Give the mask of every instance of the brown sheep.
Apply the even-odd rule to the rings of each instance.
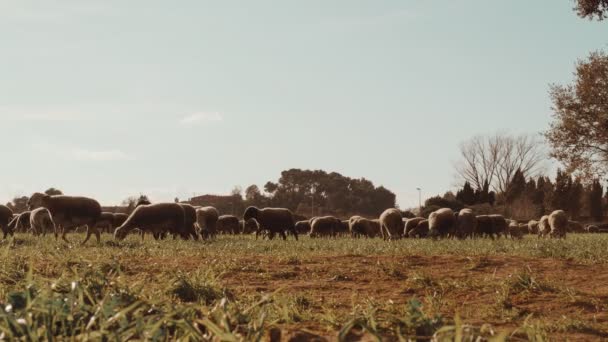
[[[258,231],[258,225],[256,221],[254,220],[250,220],[244,221],[246,220],[241,220],[239,221],[240,227],[240,233],[243,234],[250,234]]]
[[[121,226],[128,218],[129,215],[124,213],[114,213],[113,216],[113,230],[117,227]]]
[[[379,219],[380,223],[380,231],[382,236],[384,240],[392,240],[399,239],[402,237],[404,226],[403,218],[400,211],[393,208],[391,208],[384,211],[381,215]]]
[[[311,232],[311,225],[309,221],[310,220],[304,220],[296,222],[295,227],[296,230],[298,234],[303,234],[301,235],[308,234]]]
[[[56,240],[58,237],[58,233],[53,219],[49,210],[43,207],[41,207],[31,211],[30,219],[30,225],[34,235],[41,235],[45,236],[47,232],[53,232]]]
[[[585,233],[585,229],[583,225],[579,222],[575,221],[568,221],[568,225],[567,230],[568,233]]]
[[[251,206],[246,209],[243,216],[244,220],[254,219],[258,222],[259,228],[256,233],[256,237],[263,231],[268,231],[270,240],[278,233],[285,241],[287,238],[286,232],[293,235],[296,240],[298,240],[298,234],[295,228],[295,221],[291,210],[283,208],[267,208],[261,209]]]
[[[600,230],[598,226],[596,225],[589,225],[584,229],[589,233],[599,233]]]
[[[565,238],[567,232],[568,224],[569,220],[566,214],[563,210],[556,210],[549,215],[550,237],[561,238]]]
[[[0,227],[2,228],[3,234],[3,238],[6,238],[7,235],[14,235],[14,234],[13,230],[9,228],[9,224],[13,219],[13,213],[11,209],[4,205],[0,205]]]
[[[319,217],[314,219],[311,224],[310,237],[335,237],[340,229],[341,221],[333,216],[325,216],[323,217]]]
[[[549,222],[549,216],[547,215],[543,215],[545,216],[542,216],[538,224],[538,235],[539,237],[543,237],[548,236],[551,230],[551,228]]]
[[[492,214],[494,215],[489,215],[493,222],[493,226],[494,234],[496,234],[499,238],[501,233],[502,234],[506,237],[508,233],[508,224],[504,216],[497,214]]]
[[[197,230],[204,239],[215,237],[217,232],[216,228],[217,222],[219,218],[219,214],[216,208],[208,206],[208,207],[197,208],[196,211],[197,220],[195,225]]]
[[[524,233],[520,230],[520,226],[516,220],[506,220],[508,224],[507,229],[507,234],[513,239],[522,239]]]
[[[95,200],[90,198],[59,195],[52,196],[41,193],[35,193],[28,199],[28,206],[30,210],[44,207],[48,209],[64,241],[69,242],[66,237],[67,232],[80,226],[87,225],[87,231],[86,236],[82,244],[84,244],[89,240],[91,235],[95,234],[98,244],[101,239],[100,233],[96,227],[96,223],[101,214],[101,205]]]
[[[178,203],[184,211],[185,218],[184,225],[184,231],[178,234],[174,234],[174,239],[178,235],[182,236],[186,235],[192,237],[193,240],[198,240],[199,237],[196,226],[197,218],[197,214],[196,210],[192,205],[184,203]]]
[[[183,207],[176,203],[156,203],[158,204],[141,205],[136,208],[122,225],[115,230],[114,235],[115,239],[119,240],[123,240],[132,229],[138,228],[142,233],[151,232],[156,237],[169,233],[179,234],[184,240],[189,237],[184,228],[185,222],[185,215]]]
[[[439,237],[446,237],[452,235],[455,227],[456,222],[456,218],[453,211],[449,208],[442,208],[432,212],[429,216],[429,236],[434,238]]]
[[[371,220],[358,216],[354,216],[349,221],[349,227],[351,232],[351,236],[354,237],[364,236],[365,237],[372,238],[380,236],[380,224],[379,220]]]
[[[239,220],[236,216],[232,215],[223,215],[218,218],[216,229],[218,233],[227,234],[238,234],[240,231],[240,225]]]
[[[349,234],[349,220],[341,220],[338,232],[338,235],[345,236]]]
[[[18,215],[15,217],[13,214],[13,219],[9,224],[9,229],[14,232],[22,232],[20,233],[26,232],[31,229],[30,222],[30,217],[31,211],[26,211]]]
[[[496,220],[490,215],[476,215],[477,223],[476,235],[482,237],[488,237],[492,239],[496,237],[499,238],[501,233],[504,233],[504,230],[500,231],[499,227],[496,226]]]
[[[405,219],[404,226],[404,230],[403,235],[407,237],[409,236],[409,232],[415,228],[416,228],[418,224],[426,219],[422,217],[413,217],[415,218]]]
[[[538,234],[538,228],[539,222],[535,220],[530,220],[528,223],[528,232],[531,234]]]
[[[114,228],[113,224],[114,220],[114,214],[110,212],[102,212],[99,218],[96,223],[96,227],[99,231],[103,232],[112,233]]]
[[[425,219],[421,220],[423,221],[418,222],[418,224],[414,227],[408,231],[408,237],[411,238],[423,238],[428,236],[429,230],[429,221]]]
[[[469,237],[472,237],[477,228],[477,220],[472,210],[467,208],[468,209],[463,209],[459,211],[456,217],[455,234],[456,237],[461,239]]]

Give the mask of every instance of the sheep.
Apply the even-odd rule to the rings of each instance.
[[[13,230],[9,228],[9,224],[13,219],[13,213],[11,209],[4,205],[0,205],[0,227],[2,228],[3,234],[3,240],[8,235],[14,235],[14,231]]]
[[[163,234],[170,233],[179,234],[182,238],[187,239],[188,235],[184,227],[186,221],[183,207],[176,203],[156,203],[158,204],[141,205],[136,207],[135,209],[123,224],[115,230],[114,235],[115,239],[119,240],[123,240],[133,229],[137,228],[142,232],[151,232],[156,238]]]
[[[400,211],[393,208],[391,208],[384,211],[381,215],[379,219],[380,223],[380,230],[383,240],[392,240],[399,239],[402,237],[404,226],[403,218]]]
[[[176,203],[181,206],[184,211],[185,218],[184,225],[184,231],[178,234],[174,234],[174,239],[178,235],[182,236],[186,235],[192,237],[193,240],[198,240],[199,238],[196,227],[197,218],[197,214],[196,210],[192,205],[184,203]]]
[[[429,216],[429,235],[434,238],[439,237],[446,237],[453,234],[455,224],[456,220],[454,213],[450,208],[442,208],[432,212]]]
[[[348,234],[349,234],[349,220],[341,220],[340,222],[339,229],[337,233],[338,235],[345,236]]]
[[[219,214],[216,208],[208,206],[209,207],[196,208],[196,221],[195,225],[197,230],[204,239],[215,237],[217,232],[216,228],[217,222],[219,218]]]
[[[585,228],[584,227],[580,222],[574,221],[568,221],[568,225],[567,230],[568,233],[583,233],[585,232]]]
[[[13,220],[9,223],[9,229],[14,232],[26,232],[31,229],[30,222],[30,217],[31,211],[26,211],[20,214],[15,214],[18,216],[13,216]]]
[[[404,219],[404,230],[403,235],[407,237],[408,236],[410,231],[415,228],[418,224],[426,219],[422,217],[415,217],[408,219]]]
[[[258,225],[257,221],[253,220],[241,220],[239,221],[240,229],[240,233],[243,234],[250,234],[258,231]]]
[[[494,218],[493,215],[476,215],[477,223],[477,227],[475,235],[483,237],[489,237],[493,239],[496,237],[500,238],[500,233],[505,231],[501,231],[500,228],[496,224],[499,220]]]
[[[45,236],[47,232],[53,232],[56,240],[58,237],[58,233],[53,219],[49,210],[43,207],[41,207],[31,211],[30,219],[30,225],[34,235],[41,235]]]
[[[43,193],[34,193],[29,199],[27,203],[30,210],[44,207],[48,209],[59,231],[61,232],[63,240],[69,243],[66,237],[67,231],[84,225],[88,226],[86,236],[82,244],[86,244],[93,232],[99,244],[101,238],[100,234],[95,225],[101,214],[101,206],[96,200],[85,197],[79,197],[60,195],[51,196]]]
[[[295,227],[296,230],[298,234],[309,234],[311,230],[311,226],[309,220],[304,220],[296,222]]]
[[[244,220],[255,219],[258,223],[259,227],[256,233],[256,238],[261,231],[269,231],[269,238],[272,239],[276,233],[280,234],[285,241],[287,238],[286,232],[293,235],[296,240],[298,240],[298,234],[295,228],[295,221],[291,210],[283,208],[268,208],[260,209],[251,205],[245,211],[243,216]]]
[[[355,237],[364,236],[370,238],[376,237],[380,235],[380,221],[376,219],[377,220],[372,220],[368,219],[358,216],[353,216],[349,221],[349,229],[351,233],[351,237]]]
[[[323,217],[319,217],[314,219],[311,224],[310,237],[326,237],[328,236],[335,237],[340,229],[341,221],[333,216],[325,216]]]
[[[568,224],[569,220],[566,214],[563,210],[557,210],[552,212],[549,216],[549,221],[550,231],[549,236],[559,238],[565,238],[567,232]]]
[[[468,209],[463,209],[458,212],[456,219],[455,236],[459,238],[463,238],[472,237],[477,227],[477,220],[472,210],[467,208]]]
[[[217,228],[216,228],[218,233],[229,234],[238,234],[240,230],[239,220],[236,216],[232,215],[223,215],[218,218],[217,224]]]
[[[513,220],[507,220],[508,225],[507,226],[507,232],[509,236],[513,239],[522,239],[524,233],[520,230],[520,226],[517,221]]]
[[[589,225],[584,229],[589,233],[598,233],[600,231],[598,226],[596,225]]]
[[[500,234],[502,234],[506,237],[508,233],[508,224],[504,216],[497,214],[492,214],[494,215],[489,215],[493,222],[493,226],[494,234],[500,238]]]
[[[538,234],[538,230],[539,222],[535,220],[530,220],[528,223],[528,230],[530,234]]]
[[[551,229],[549,222],[549,216],[547,215],[543,215],[545,216],[542,216],[538,224],[538,237],[542,237],[546,236],[550,233]]]
[[[114,213],[113,216],[113,222],[112,227],[113,225],[113,230],[117,227],[121,226],[128,218],[129,215],[124,213]]]
[[[421,220],[423,221],[418,222],[418,224],[413,228],[408,231],[408,237],[411,238],[417,238],[415,237],[423,238],[428,236],[429,230],[429,221],[426,219]]]
[[[104,232],[111,233],[113,230],[114,214],[110,212],[102,212],[99,218],[96,223],[96,228],[102,232]]]

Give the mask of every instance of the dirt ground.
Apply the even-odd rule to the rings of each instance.
[[[463,257],[447,256],[415,256],[399,257],[377,256],[311,256],[303,259],[285,260],[261,256],[237,256],[233,263],[240,266],[229,270],[221,276],[221,282],[238,296],[271,293],[278,289],[291,295],[301,294],[311,299],[311,310],[320,314],[328,307],[337,314],[345,316],[352,312],[353,302],[369,301],[390,307],[406,304],[411,298],[417,298],[424,304],[424,310],[452,320],[457,314],[466,324],[481,325],[489,322],[496,331],[506,331],[510,334],[526,322],[540,321],[547,330],[551,340],[608,340],[608,265],[602,264],[588,265],[569,260],[541,259],[529,259],[521,257]],[[298,323],[280,326],[273,333],[277,337],[282,332],[283,341],[293,336],[296,341],[335,339],[337,331],[318,319],[309,319]],[[154,260],[168,267],[194,268],[200,264],[187,260]],[[377,312],[381,318],[384,308]]]

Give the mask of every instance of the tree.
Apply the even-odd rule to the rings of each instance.
[[[552,210],[568,210],[570,199],[569,197],[571,188],[571,178],[564,172],[558,168],[555,180],[555,186],[551,202],[551,206]]]
[[[506,197],[506,203],[512,203],[521,196],[523,195],[527,185],[525,177],[522,171],[519,168],[515,173],[512,179],[507,188]]]
[[[598,179],[595,179],[592,184],[589,192],[588,193],[588,199],[589,213],[592,219],[596,221],[601,222],[604,216],[603,213],[603,205],[602,200],[603,192],[603,188]]]
[[[465,204],[466,205],[472,205],[476,203],[475,192],[468,181],[465,181],[463,188],[457,192],[456,198],[461,202]]]
[[[602,20],[608,17],[608,0],[576,0],[576,4],[575,9],[578,15],[583,18]]]
[[[233,189],[232,189],[230,194],[233,196],[237,197],[242,198],[242,191],[243,193],[242,187],[237,185],[236,187],[235,185]]]
[[[45,191],[45,194],[52,196],[55,195],[63,195],[63,192],[60,190],[53,187],[51,187]]]
[[[579,218],[582,206],[582,200],[584,188],[579,178],[573,180],[575,181],[570,180],[570,186],[569,199],[567,207],[567,210],[574,219]]]
[[[590,182],[599,175],[608,171],[608,55],[603,52],[592,52],[587,60],[579,60],[576,67],[574,84],[565,86],[552,84],[550,92],[553,104],[553,120],[544,135],[552,150],[550,154],[566,166],[566,172],[581,176],[585,181]]]
[[[545,154],[543,145],[533,135],[520,135],[516,136],[503,134],[497,134],[490,136],[477,136],[460,144],[461,159],[456,165],[457,174],[462,181],[468,181],[476,190],[483,189],[486,181],[494,191],[500,193],[505,193],[515,173],[518,169],[523,173],[530,176],[535,176],[542,168]]]

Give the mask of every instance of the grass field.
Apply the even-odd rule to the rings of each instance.
[[[457,241],[405,240],[385,243],[379,239],[311,239],[303,236],[299,241],[257,240],[248,236],[221,236],[217,240],[203,242],[166,240],[158,242],[148,237],[143,243],[136,235],[118,243],[105,234],[101,244],[77,245],[84,235],[71,234],[72,245],[46,238],[19,235],[0,244],[1,261],[0,268],[0,338],[49,339],[55,336],[73,336],[77,339],[123,339],[260,340],[371,340],[428,339],[434,335],[440,340],[479,336],[513,340],[596,340],[608,338],[608,235],[569,235],[566,240],[539,240],[532,236],[521,240],[477,240]]]

